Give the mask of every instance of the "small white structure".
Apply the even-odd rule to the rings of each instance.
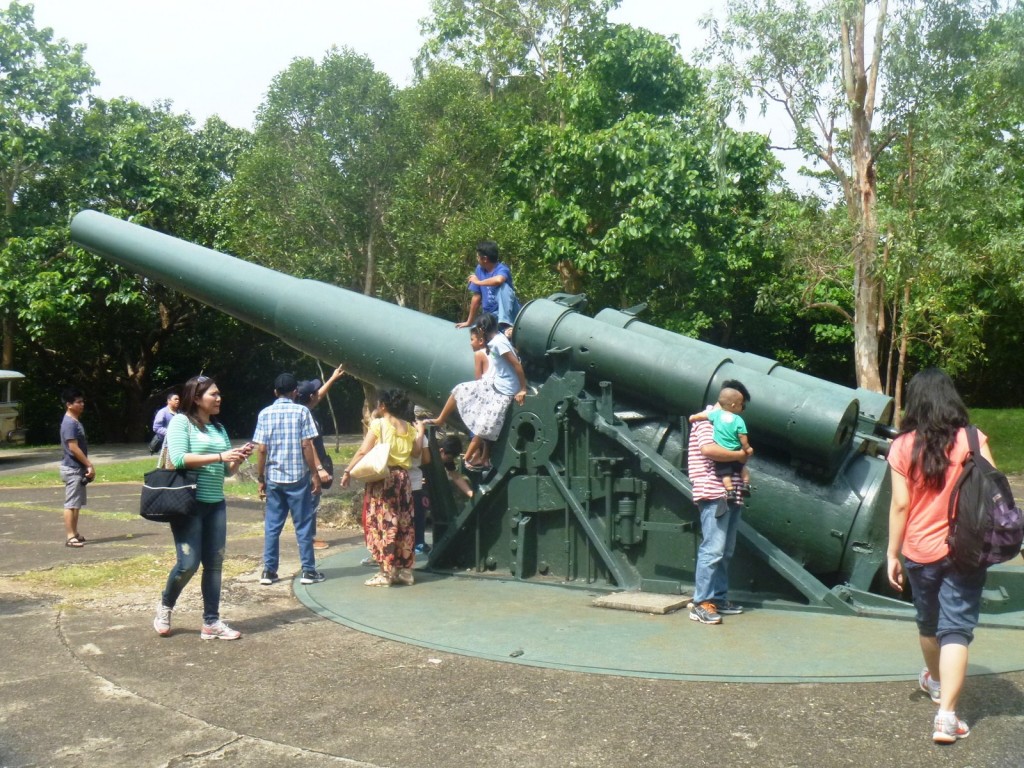
[[[25,439],[25,430],[21,427],[16,389],[16,384],[25,377],[22,373],[9,370],[0,370],[0,440],[11,443],[23,443]]]

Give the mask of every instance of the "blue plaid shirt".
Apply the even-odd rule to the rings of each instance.
[[[318,434],[310,410],[283,396],[259,413],[253,443],[266,446],[267,452],[265,471],[267,482],[287,484],[299,482],[306,479],[309,471],[303,455],[302,440],[315,438]]]

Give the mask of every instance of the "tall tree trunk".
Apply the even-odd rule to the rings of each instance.
[[[899,428],[902,418],[902,397],[908,346],[909,328],[908,318],[909,314],[911,287],[909,282],[904,284],[903,295],[903,308],[901,312],[899,350],[895,385],[893,390],[895,405],[894,424]]]
[[[865,0],[860,0],[845,7],[841,24],[844,84],[849,106],[851,137],[852,182],[847,190],[847,202],[856,227],[852,248],[854,264],[854,358],[858,386],[881,393],[879,344],[883,306],[883,293],[881,280],[876,270],[877,250],[876,180],[871,135],[871,127],[887,5],[886,0],[880,1],[871,64],[866,62],[865,17]]]
[[[363,293],[368,296],[372,296],[375,289],[375,262],[374,239],[374,224],[371,222],[366,242],[366,262]]]
[[[0,357],[0,368],[7,369],[12,369],[14,364],[14,340],[15,324],[12,317],[8,314],[4,314],[2,320],[2,357]]]

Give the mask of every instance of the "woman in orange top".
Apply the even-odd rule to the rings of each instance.
[[[892,588],[903,591],[905,574],[911,586],[925,668],[919,675],[919,685],[940,707],[934,721],[933,740],[939,743],[951,743],[970,734],[968,726],[956,717],[955,708],[966,675],[969,645],[978,621],[985,570],[962,572],[955,569],[948,557],[948,505],[953,486],[969,451],[965,427],[969,424],[967,410],[948,375],[934,367],[918,373],[908,385],[906,409],[900,435],[894,441],[888,455],[892,484],[887,557],[887,575]],[[985,436],[978,431],[982,455],[994,465]],[[906,563],[899,560],[901,551]]]

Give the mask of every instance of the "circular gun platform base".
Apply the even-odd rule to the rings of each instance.
[[[767,683],[884,681],[915,679],[922,665],[915,625],[909,621],[840,616],[802,611],[749,608],[741,615],[723,617],[721,625],[706,625],[690,620],[688,609],[660,615],[594,607],[593,600],[601,594],[591,590],[415,571],[416,585],[368,588],[363,582],[376,572],[360,564],[366,550],[354,548],[318,561],[327,581],[306,587],[294,582],[294,592],[305,605],[323,617],[360,631],[430,649],[502,662],[591,673],[669,679]],[[1024,633],[1018,629],[981,627],[971,648],[970,675],[1024,670]]]

